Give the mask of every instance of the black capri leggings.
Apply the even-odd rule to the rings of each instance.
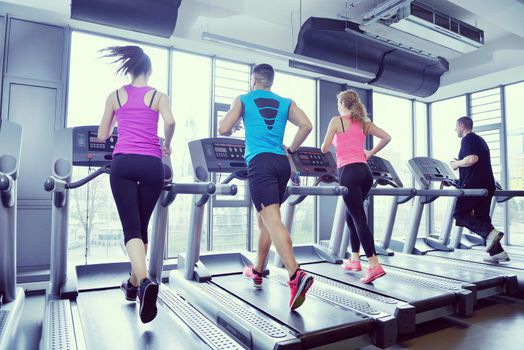
[[[340,185],[347,187],[349,191],[347,195],[343,197],[346,207],[345,218],[350,231],[350,237],[352,252],[359,252],[361,243],[367,257],[375,256],[375,249],[373,235],[368,225],[363,204],[372,186],[373,180],[372,174],[367,163],[353,163],[344,166],[339,169],[339,177]]]
[[[145,245],[148,241],[148,235],[147,230],[150,218],[163,187],[164,177],[164,167],[161,159],[153,156],[140,155],[134,154],[119,154],[114,156],[111,164],[110,181],[111,188],[115,201],[123,229],[125,243],[134,238],[142,239]]]

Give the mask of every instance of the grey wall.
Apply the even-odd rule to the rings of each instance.
[[[22,125],[24,137],[22,145],[18,191],[18,208],[17,265],[21,268],[49,266],[51,217],[51,195],[43,191],[43,181],[51,172],[51,150],[54,131],[65,126],[64,120],[66,81],[68,62],[69,34],[66,28],[38,23],[7,17],[6,42],[2,45],[5,56],[4,60],[1,116]]]
[[[3,68],[4,57],[5,47],[4,43],[5,33],[6,28],[5,27],[5,23],[6,21],[4,16],[0,16],[0,48],[3,48],[0,52],[0,92],[2,91],[2,86],[4,69]],[[1,107],[2,99],[2,94],[0,93],[0,105]],[[2,118],[2,116],[0,113],[0,118]]]
[[[366,106],[370,115],[372,111],[371,90],[367,90],[358,88],[354,88],[345,84],[341,84],[320,80],[319,85],[319,99],[318,103],[319,109],[319,121],[318,126],[319,128],[320,142],[322,142],[326,133],[329,122],[332,117],[338,115],[336,96],[339,92],[350,88],[356,90],[362,101]],[[319,197],[318,214],[319,240],[329,240],[337,201],[336,197]]]

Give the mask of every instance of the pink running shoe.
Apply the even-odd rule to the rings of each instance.
[[[349,260],[345,260],[343,264],[341,265],[344,270],[347,271],[361,271],[362,269],[361,263],[360,260],[355,260],[347,259]]]
[[[372,282],[380,277],[384,276],[386,273],[382,267],[383,266],[379,265],[375,267],[374,268],[370,267],[367,268],[366,273],[364,277],[359,280],[364,284],[368,284]]]
[[[297,271],[294,279],[289,281],[288,284],[290,288],[291,296],[289,306],[292,311],[298,308],[304,303],[306,294],[309,289],[312,285],[314,281],[314,277],[299,269]]]
[[[262,288],[263,278],[261,274],[257,274],[254,270],[253,264],[248,266],[245,266],[243,270],[243,275],[250,280],[251,280],[253,287],[258,288]]]

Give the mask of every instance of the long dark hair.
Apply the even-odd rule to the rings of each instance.
[[[101,58],[117,58],[111,63],[118,63],[119,66],[115,73],[125,75],[130,74],[135,77],[144,74],[148,74],[151,70],[151,61],[148,55],[138,46],[113,46],[99,50],[106,53]]]

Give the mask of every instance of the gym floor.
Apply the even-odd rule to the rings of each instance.
[[[448,317],[418,325],[416,333],[400,337],[397,343],[388,350],[408,349],[441,350],[441,349],[468,350],[501,349],[510,350],[524,349],[524,339],[521,335],[524,329],[524,300],[505,297],[494,297],[478,301],[474,315],[470,318],[462,318]],[[18,337],[14,349],[21,350],[32,350],[37,349],[40,336],[45,297],[44,295],[27,296]],[[361,350],[377,350],[375,346],[368,346]],[[144,335],[149,332],[144,327]]]

